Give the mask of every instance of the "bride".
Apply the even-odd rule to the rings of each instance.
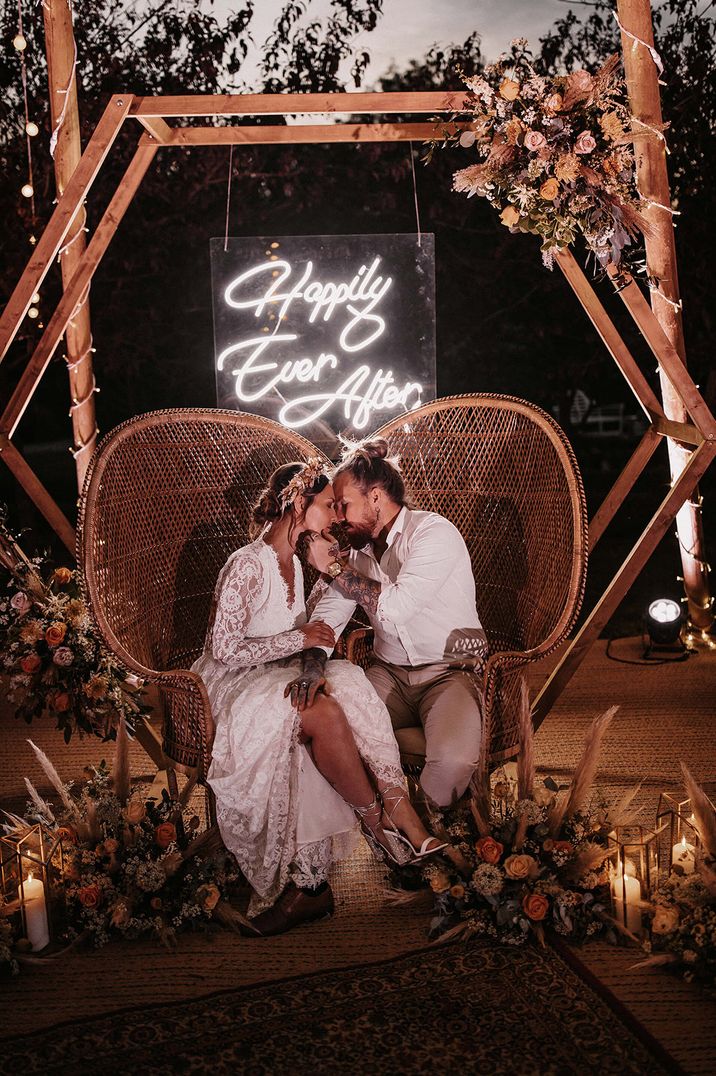
[[[248,910],[258,934],[275,934],[333,912],[333,897],[327,880],[332,861],[348,856],[355,842],[356,818],[375,855],[391,864],[412,862],[446,848],[427,832],[409,802],[389,714],[360,668],[340,659],[326,663],[326,688],[299,712],[289,697],[301,674],[301,650],[334,646],[334,631],[322,621],[307,623],[302,567],[295,551],[299,536],[309,531],[308,558],[312,563],[319,546],[332,544],[321,534],[336,522],[332,486],[321,460],[279,466],[252,511],[258,538],[231,554],[219,576],[204,651],[193,667],[206,684],[216,728],[208,781],[216,797],[217,819],[224,843],[235,856],[254,893]]]

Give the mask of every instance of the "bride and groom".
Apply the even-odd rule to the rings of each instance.
[[[393,730],[421,721],[426,735],[426,762],[420,781],[425,799],[443,807],[465,791],[480,753],[481,701],[473,678],[464,671],[485,658],[488,646],[475,609],[475,589],[468,549],[456,528],[442,516],[409,508],[398,464],[387,456],[387,444],[377,439],[352,448],[332,472],[318,460],[282,465],[271,476],[252,513],[257,539],[231,554],[218,578],[204,652],[193,666],[206,685],[216,726],[208,781],[215,794],[218,828],[254,891],[248,912],[259,935],[275,934],[331,913],[334,903],[327,876],[334,860],[346,857],[354,846],[356,822],[377,857],[391,864],[416,863],[447,848],[423,824],[410,803]],[[367,672],[344,660],[329,660],[335,642],[359,603],[375,629],[374,662]],[[296,545],[305,547],[307,559],[322,575],[305,606],[302,568]],[[329,529],[339,521],[352,551],[340,550]]]

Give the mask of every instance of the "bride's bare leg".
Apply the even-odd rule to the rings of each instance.
[[[311,750],[316,766],[346,802],[352,805],[365,806],[373,799],[375,793],[358,751],[352,732],[341,707],[326,695],[318,695],[312,705],[301,713],[301,724],[304,735],[311,740]]]
[[[435,845],[443,844],[428,831],[410,803],[407,790],[401,785],[379,782],[378,787],[383,800],[386,812],[392,824],[409,839],[415,848],[420,848],[425,840],[432,838]]]

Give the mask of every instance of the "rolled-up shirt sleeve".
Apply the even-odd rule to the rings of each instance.
[[[382,572],[383,581],[376,614],[378,620],[398,627],[408,624],[411,619],[433,603],[456,565],[456,561],[462,559],[462,540],[454,527],[444,518],[432,517],[423,524],[412,537],[408,554],[401,567],[395,582],[390,582]]]

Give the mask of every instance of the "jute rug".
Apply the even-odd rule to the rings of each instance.
[[[4,1040],[0,1062],[1,1074],[68,1073],[97,1068],[112,1075],[148,1071],[158,1074],[193,1073],[270,1074],[285,1072],[359,1076],[374,1072],[402,1074],[463,1071],[501,1076],[581,1076],[588,1072],[660,1076],[683,1071],[625,1012],[618,1013],[554,951],[473,944],[440,947],[373,965],[337,970],[261,986],[220,992],[197,1000],[130,1009]]]

